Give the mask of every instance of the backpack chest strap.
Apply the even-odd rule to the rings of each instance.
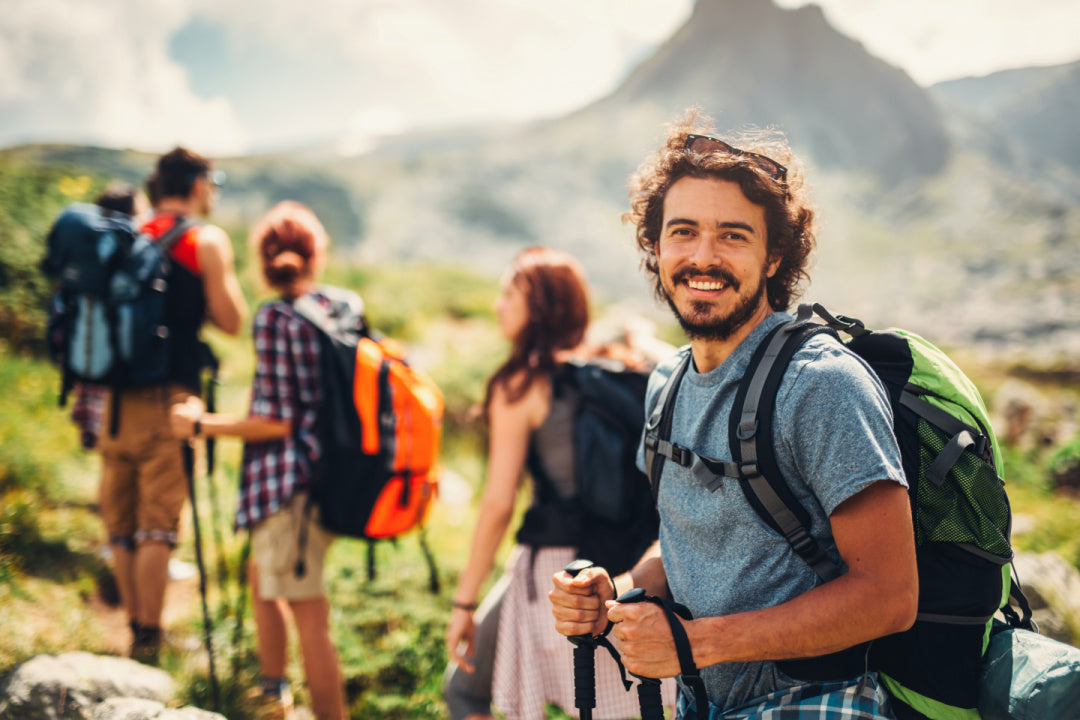
[[[700,455],[685,447],[660,438],[656,433],[647,433],[644,441],[646,450],[647,467],[651,465],[649,458],[650,453],[672,461],[684,468],[688,468],[694,479],[704,485],[709,492],[715,492],[721,485],[724,478],[738,479],[742,476],[741,469],[736,463]],[[654,492],[658,486],[654,481]]]

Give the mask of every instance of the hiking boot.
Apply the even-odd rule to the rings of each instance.
[[[251,705],[252,715],[255,720],[293,720],[293,698],[290,690],[286,687],[282,689],[280,693],[265,692],[260,688],[254,688],[248,695]]]
[[[162,632],[160,627],[145,626],[132,622],[133,640],[130,653],[131,658],[143,664],[154,666],[159,665],[159,657],[162,640]]]

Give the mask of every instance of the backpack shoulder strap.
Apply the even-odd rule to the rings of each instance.
[[[295,298],[289,303],[298,314],[317,328],[325,331],[330,321],[330,313],[328,309],[322,305],[309,294],[306,294]]]
[[[365,335],[369,334],[364,313],[364,304],[359,295],[346,289],[329,286],[319,286],[318,291],[330,300],[329,306],[322,304],[310,293],[295,298],[289,302],[294,310],[302,317],[328,336],[358,333]]]
[[[183,216],[178,216],[174,225],[156,239],[156,243],[161,250],[162,254],[168,254],[176,244],[181,239],[192,229],[203,225],[199,221]]]
[[[802,306],[796,321],[776,327],[758,347],[742,380],[734,402],[729,429],[730,446],[736,464],[741,487],[749,503],[765,523],[784,536],[795,552],[807,562],[825,582],[841,575],[840,568],[829,558],[809,533],[810,516],[794,495],[780,473],[773,445],[773,423],[777,392],[788,365],[795,352],[812,336],[823,333],[836,333],[828,327],[810,321],[810,306]]]
[[[665,458],[673,460],[683,466],[689,467],[693,460],[693,453],[687,449],[670,442],[671,429],[677,390],[692,360],[692,353],[688,350],[663,387],[646,423],[644,445],[645,466],[655,502],[657,497],[661,475]]]

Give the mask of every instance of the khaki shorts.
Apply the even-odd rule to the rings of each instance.
[[[313,507],[305,514],[307,493],[299,493],[290,500],[287,505],[257,524],[251,532],[253,558],[258,569],[259,595],[263,600],[278,598],[300,600],[325,596],[324,569],[326,552],[336,536],[325,531],[317,521],[317,508]],[[300,529],[306,524],[305,574],[297,578],[296,566],[299,555]]]
[[[109,430],[113,399],[106,395],[102,434],[99,441],[103,470],[100,492],[100,510],[110,541],[131,548],[140,543],[150,541],[164,542],[176,546],[180,518],[188,493],[187,479],[183,466],[180,441],[171,434],[168,409],[174,404],[185,402],[192,393],[180,387],[157,386],[122,391],[119,400],[119,426],[117,436],[113,438]]]

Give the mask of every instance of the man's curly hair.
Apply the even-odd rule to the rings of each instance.
[[[693,134],[710,134],[711,121],[693,108],[679,121],[671,125],[664,146],[653,156],[646,159],[630,179],[631,210],[623,215],[623,220],[635,224],[637,244],[643,255],[641,265],[654,280],[654,293],[658,299],[666,299],[666,293],[661,283],[656,252],[661,233],[665,197],[672,184],[685,177],[712,178],[737,182],[747,199],[765,209],[768,255],[770,259],[781,258],[775,275],[767,280],[766,287],[770,306],[776,311],[785,311],[801,295],[803,282],[809,280],[807,269],[809,258],[816,246],[814,218],[799,171],[793,167],[795,160],[786,142],[779,133],[764,131],[746,132],[728,142],[734,147],[768,156],[788,168],[786,182],[780,182],[769,175],[749,156],[717,152],[705,155],[684,150],[687,136]]]

